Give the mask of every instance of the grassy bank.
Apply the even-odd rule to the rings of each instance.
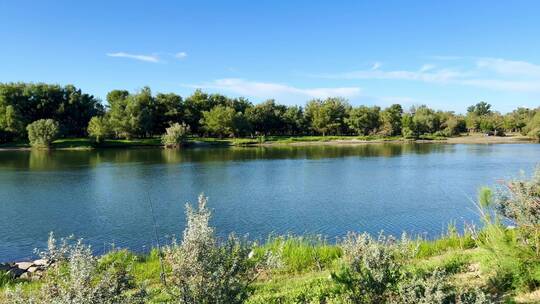
[[[450,138],[426,135],[415,140],[407,139],[400,137],[362,136],[273,136],[254,138],[224,138],[202,137],[189,137],[187,143],[188,146],[235,146],[276,145],[299,145],[322,144],[348,144],[371,143],[394,142],[440,142],[472,144],[483,143],[509,143],[530,142],[530,139],[522,136],[491,137],[475,134],[477,135],[454,137]],[[108,139],[99,145],[95,145],[89,138],[69,138],[59,139],[53,142],[52,149],[63,149],[84,150],[98,148],[127,148],[158,147],[162,146],[160,138],[154,137],[155,138],[135,139]],[[0,149],[30,149],[30,145],[26,142],[22,141],[0,144]]]
[[[250,295],[245,303],[325,303],[326,298],[339,298],[345,291],[338,281],[333,279],[334,274],[341,272],[346,262],[343,256],[343,248],[338,244],[329,244],[319,237],[284,236],[270,239],[264,244],[254,247],[255,259],[261,260],[269,251],[278,258],[273,265],[268,265],[255,280],[251,287]],[[407,246],[412,254],[402,260],[403,266],[407,273],[420,274],[428,274],[438,269],[444,271],[449,281],[460,288],[478,287],[492,292],[497,301],[527,303],[537,303],[540,299],[535,293],[525,289],[510,289],[501,285],[495,271],[486,260],[490,255],[489,251],[475,240],[475,235],[469,233],[463,234],[451,232],[433,241],[417,239],[409,242]],[[174,301],[160,277],[161,270],[158,250],[153,250],[149,255],[138,255],[126,250],[116,250],[99,258],[98,268],[104,269],[109,265],[123,265],[129,272],[133,279],[133,286],[144,285],[148,294],[146,303],[169,303]],[[0,300],[5,297],[4,290],[18,286],[25,293],[33,293],[42,287],[43,281],[10,280],[6,276],[3,281],[0,274]],[[165,278],[169,278],[173,275],[170,267],[165,267]]]

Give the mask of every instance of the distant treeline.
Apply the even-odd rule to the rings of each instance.
[[[161,135],[169,125],[179,122],[188,125],[192,133],[201,136],[229,137],[275,135],[299,136],[304,135],[367,135],[417,137],[424,135],[453,136],[465,132],[483,132],[498,135],[508,132],[517,132],[538,138],[540,134],[540,109],[519,108],[504,115],[492,109],[490,104],[481,102],[468,108],[466,116],[449,111],[435,110],[423,105],[404,110],[401,105],[395,104],[383,109],[377,106],[351,106],[346,99],[335,97],[308,101],[304,107],[280,105],[271,99],[256,105],[244,98],[232,98],[219,94],[207,94],[200,90],[185,98],[173,93],[153,95],[149,87],[133,93],[125,90],[113,90],[107,94],[107,102],[104,106],[100,100],[71,85],[64,86],[39,83],[0,83],[0,142],[26,138],[26,126],[32,122],[41,119],[52,119],[58,122],[63,137],[82,137],[96,132],[105,137],[118,138],[139,138]],[[92,118],[91,128],[87,127]]]

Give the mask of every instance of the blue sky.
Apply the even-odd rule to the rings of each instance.
[[[186,97],[196,88],[233,96],[246,96],[255,103],[271,97],[284,104],[303,104],[310,99],[337,95],[347,97],[352,104],[377,104],[383,106],[398,102],[405,105],[426,104],[436,108],[463,112],[468,105],[485,100],[504,113],[520,106],[540,107],[540,1],[218,1],[4,1],[0,1],[0,82],[25,81],[73,84],[103,99],[108,91],[118,88],[132,90],[148,85],[156,92],[174,92]]]

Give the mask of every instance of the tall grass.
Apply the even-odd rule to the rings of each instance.
[[[277,236],[271,237],[262,245],[256,248],[256,253],[257,257],[261,258],[268,252],[277,257],[280,263],[277,267],[279,271],[292,273],[296,273],[316,270],[320,271],[324,269],[328,269],[336,261],[342,256],[342,250],[339,246],[330,244],[323,238],[319,236],[300,236],[288,235],[286,236]]]

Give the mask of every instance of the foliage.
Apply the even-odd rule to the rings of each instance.
[[[373,239],[369,234],[358,234],[350,233],[341,244],[343,250],[343,254],[347,267],[343,268],[340,272],[333,274],[334,279],[345,287],[349,299],[355,303],[382,303],[394,297],[397,292],[397,285],[401,278],[401,266],[398,260],[398,248],[394,245],[392,240],[382,237],[378,240]]]
[[[69,136],[81,136],[85,135],[88,122],[91,117],[103,114],[104,109],[100,102],[92,96],[81,92],[81,90],[71,85],[63,86],[39,83],[0,83],[0,133],[5,132],[9,132],[11,137],[20,139],[26,137],[26,126],[32,122],[42,119],[49,118],[59,122],[62,134]]]
[[[361,106],[356,108],[352,108],[349,112],[349,114],[345,121],[350,129],[354,131],[358,135],[367,135],[372,134],[377,132],[380,126],[380,108],[376,106],[372,107]]]
[[[319,236],[306,237],[302,236],[290,236],[272,237],[264,244],[256,248],[256,257],[263,258],[266,254],[270,253],[280,262],[274,268],[279,271],[288,273],[303,272],[311,270],[316,270],[320,271],[328,268],[341,257],[342,252],[339,246],[328,244],[326,240]]]
[[[133,281],[126,268],[121,265],[112,263],[99,272],[99,261],[92,253],[90,247],[83,244],[82,240],[74,241],[72,237],[63,239],[58,244],[51,233],[48,243],[48,251],[40,253],[43,258],[53,262],[52,266],[48,269],[42,286],[36,293],[23,293],[20,288],[6,291],[7,303],[40,303],[49,304],[78,303],[82,304],[115,303],[144,303],[145,295],[144,291],[134,292],[127,292],[134,288]]]
[[[59,126],[57,122],[51,119],[41,119],[32,123],[27,126],[28,137],[32,147],[41,148],[45,148],[49,147],[52,142],[56,139],[59,132]]]
[[[243,241],[232,235],[222,244],[218,242],[214,234],[214,229],[209,224],[211,213],[207,206],[207,199],[202,195],[200,195],[197,209],[193,209],[188,203],[186,206],[187,226],[184,232],[182,241],[179,245],[175,242],[165,250],[166,261],[172,270],[171,279],[173,285],[172,292],[177,300],[181,303],[241,303],[247,298],[250,284],[253,280],[255,273],[254,262],[248,258],[252,249],[249,243]]]
[[[382,111],[381,116],[381,134],[388,136],[393,136],[400,135],[402,130],[402,122],[403,108],[398,104],[394,104]]]
[[[101,143],[110,136],[110,129],[109,124],[106,118],[102,116],[95,116],[90,119],[87,130],[89,136],[93,141],[97,143]]]
[[[224,136],[233,136],[236,130],[235,119],[237,114],[233,108],[225,106],[220,105],[213,108],[209,111],[203,112],[203,117],[201,123],[204,129],[211,134],[216,135],[220,138]]]
[[[294,129],[297,117],[294,116],[299,113],[289,113],[292,125],[286,126],[284,117],[288,107],[281,105],[277,105],[274,100],[267,100],[267,101],[246,109],[245,116],[255,134],[262,134],[266,135],[275,134],[279,134],[287,128]]]
[[[148,138],[163,134],[169,126],[176,123],[186,124],[194,135],[226,137],[248,135],[252,138],[259,136],[351,135],[392,137],[402,135],[407,138],[419,139],[428,136],[445,137],[458,135],[467,130],[471,132],[483,132],[490,135],[503,135],[508,132],[520,132],[533,138],[540,139],[540,111],[536,109],[519,108],[510,113],[503,115],[493,110],[490,104],[481,102],[468,108],[466,117],[447,111],[437,111],[424,105],[413,107],[405,114],[401,105],[394,104],[385,109],[374,106],[351,107],[346,99],[335,97],[311,100],[303,107],[295,105],[287,106],[270,99],[255,105],[245,98],[232,98],[219,94],[210,94],[197,90],[185,99],[175,93],[158,93],[154,95],[148,86],[134,92],[123,90],[112,90],[107,95],[107,108],[92,96],[70,85],[64,86],[40,84],[10,83],[0,85],[0,143],[25,138],[27,124],[39,119],[50,118],[59,122],[61,136],[69,137],[89,135],[97,144],[106,138],[121,139]]]
[[[163,144],[167,147],[176,147],[180,146],[184,144],[190,131],[190,127],[184,123],[181,124],[177,123],[173,123],[170,127],[166,128],[166,133],[162,136],[161,140]]]
[[[492,286],[498,290],[503,291],[510,289],[519,289],[532,290],[540,286],[540,200],[540,168],[536,172],[530,180],[514,180],[509,182],[501,189],[494,193],[488,189],[482,189],[479,196],[479,203],[478,207],[486,226],[478,238],[479,244],[486,250],[483,262],[485,266],[495,271],[490,281]],[[507,219],[517,225],[517,229],[506,229],[502,224]],[[495,208],[496,214],[492,213]]]
[[[306,107],[306,116],[311,125],[311,128],[316,132],[324,136],[329,135],[338,135],[344,133],[346,130],[345,120],[350,107],[346,100],[341,98],[328,98],[324,100],[316,99],[309,102]]]
[[[529,120],[521,132],[532,138],[534,138],[540,141],[540,110],[537,110],[535,115]]]

